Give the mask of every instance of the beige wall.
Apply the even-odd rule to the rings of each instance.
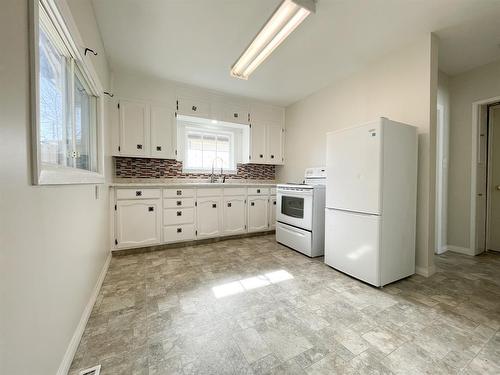
[[[434,154],[430,149],[431,128],[435,126],[435,110],[437,98],[437,44],[435,38],[428,35],[411,45],[401,49],[372,64],[367,68],[341,81],[334,83],[303,100],[286,108],[286,165],[278,168],[278,177],[280,181],[302,181],[305,167],[325,165],[325,134],[333,130],[356,125],[382,116],[417,126],[419,130],[419,164],[417,238],[417,266],[420,273],[432,272],[432,244],[434,240],[433,229],[434,217],[434,193],[430,185],[433,180],[434,166],[429,163]]]
[[[3,0],[0,15],[0,168],[1,173],[0,196],[0,373],[12,375],[23,374],[55,374],[59,366],[104,264],[109,250],[108,233],[108,196],[106,187],[100,186],[100,199],[94,198],[94,185],[52,186],[39,187],[30,185],[29,106],[28,21],[28,1]],[[70,5],[85,42],[92,48],[103,51],[102,43],[95,32],[88,32],[96,27],[90,0],[71,0]],[[104,52],[95,57],[96,67],[104,86],[108,85],[108,70]]]
[[[449,148],[450,156],[449,160],[448,201],[448,245],[464,248],[472,248],[470,241],[470,227],[471,161],[472,133],[472,102],[500,96],[500,62],[496,62],[472,70],[462,74],[451,77],[449,83],[451,99],[450,104],[450,144]]]

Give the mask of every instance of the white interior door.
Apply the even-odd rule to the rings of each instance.
[[[379,214],[381,205],[380,198],[382,128],[380,122],[379,122],[327,134],[327,180],[326,207],[366,213]]]
[[[380,286],[380,268],[379,263],[380,259],[379,242],[380,222],[381,216],[354,213],[329,209],[325,209],[325,263],[337,269],[354,277],[376,286]]]
[[[487,246],[488,250],[500,251],[500,106],[497,106],[490,109],[489,134],[489,144],[490,148],[489,159],[489,164],[488,168],[489,172],[489,190],[488,188],[489,198],[488,233],[488,241]]]

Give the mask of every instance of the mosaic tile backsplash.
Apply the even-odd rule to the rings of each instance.
[[[210,177],[210,173],[182,173],[182,162],[177,160],[167,159],[134,158],[130,157],[114,157],[115,171],[115,177],[120,178],[168,178],[205,179]],[[226,179],[244,179],[267,180],[275,180],[275,165],[245,164],[237,164],[237,174],[226,174]]]

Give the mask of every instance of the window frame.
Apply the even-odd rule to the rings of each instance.
[[[184,145],[183,150],[184,153],[183,158],[183,173],[196,173],[203,174],[209,172],[211,172],[211,168],[207,169],[201,168],[191,168],[187,167],[188,151],[187,145],[188,141],[188,136],[189,132],[198,133],[203,136],[209,134],[216,136],[227,136],[229,139],[229,154],[230,158],[229,163],[232,168],[222,170],[227,174],[235,174],[237,170],[236,161],[234,132],[218,129],[213,129],[200,127],[190,126],[185,126],[183,138]],[[221,166],[213,166],[219,170]]]
[[[30,83],[31,95],[30,99],[31,121],[31,136],[32,184],[37,185],[87,184],[101,184],[105,183],[104,168],[104,133],[103,124],[104,106],[103,89],[96,72],[88,58],[83,52],[83,42],[67,5],[57,0],[29,0],[30,72]],[[40,96],[39,29],[41,25],[40,14],[51,23],[48,32],[52,43],[68,52],[70,61],[70,78],[71,84],[67,91],[74,90],[74,74],[79,71],[89,89],[91,95],[95,97],[95,125],[88,129],[96,139],[89,148],[91,162],[96,171],[83,170],[75,167],[43,163],[41,157],[40,130]],[[71,99],[68,108],[71,124],[71,128],[73,132],[75,127],[74,100],[74,93],[70,92]],[[73,144],[76,139],[72,139]]]

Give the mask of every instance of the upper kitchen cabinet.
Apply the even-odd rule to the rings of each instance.
[[[176,104],[177,113],[183,115],[205,118],[210,118],[211,114],[210,102],[202,99],[194,98],[181,97],[177,99]]]
[[[279,125],[271,124],[267,124],[266,128],[267,134],[267,141],[266,156],[268,164],[284,164],[284,149],[283,145],[284,141],[284,129]]]
[[[144,103],[125,100],[120,100],[118,104],[119,120],[119,140],[118,153],[121,155],[126,155],[143,157],[149,155],[150,128],[149,111],[149,106]]]
[[[161,106],[152,105],[150,110],[151,130],[151,156],[155,158],[164,158],[171,159],[175,158],[175,141],[176,133],[175,129],[176,125],[175,112],[169,108]]]
[[[263,123],[255,122],[250,125],[250,151],[251,149],[250,158],[250,163],[256,163],[263,164],[267,162],[266,154],[266,140],[267,136],[266,131],[266,125]]]
[[[119,142],[117,146],[115,155],[122,156],[142,157],[165,158],[175,158],[175,111],[169,107],[153,104],[146,102],[120,99],[117,105],[118,110],[119,136]]]
[[[222,120],[229,122],[243,124],[250,124],[250,115],[248,106],[239,104],[227,103],[224,107],[224,115]]]

